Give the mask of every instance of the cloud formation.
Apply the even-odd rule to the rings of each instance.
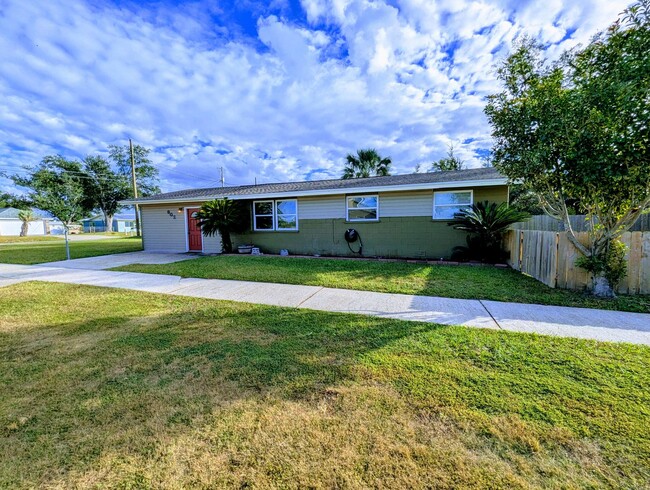
[[[129,137],[154,150],[152,157],[161,170],[164,189],[217,185],[220,167],[224,167],[228,184],[339,177],[346,152],[369,146],[393,158],[395,173],[412,172],[417,163],[427,166],[446,152],[447,143],[454,143],[460,157],[477,167],[480,153],[490,147],[489,128],[482,112],[486,96],[498,89],[493,72],[494,63],[505,56],[515,40],[525,33],[542,41],[552,56],[587,40],[614,20],[627,2],[599,0],[528,2],[463,0],[444,2],[425,0],[374,1],[362,0],[301,0],[300,5],[287,2],[205,2],[107,3],[61,0],[42,2],[0,0],[0,171],[13,171],[23,164],[35,164],[46,154],[59,153],[72,157],[104,151],[109,143],[123,144]],[[3,179],[0,188],[11,189],[10,181]]]

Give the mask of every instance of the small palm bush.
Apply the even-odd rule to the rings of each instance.
[[[37,220],[37,218],[34,214],[33,211],[28,209],[29,210],[23,210],[18,213],[18,217],[22,223],[21,224],[20,236],[23,237],[28,235],[29,229],[29,223]]]
[[[529,214],[510,207],[505,203],[497,204],[484,201],[476,203],[456,214],[453,221],[448,224],[456,229],[468,232],[466,247],[455,247],[452,257],[457,260],[479,260],[483,262],[494,263],[503,261],[506,257],[506,253],[503,248],[503,238],[505,233],[512,224],[529,218]]]
[[[222,199],[217,199],[204,203],[197,214],[199,221],[199,225],[204,235],[209,236],[213,236],[219,232],[221,238],[222,248],[225,253],[232,253],[232,246],[231,233],[236,233],[246,231],[250,225],[249,221],[250,217],[247,206],[240,201],[233,201],[226,198]]]

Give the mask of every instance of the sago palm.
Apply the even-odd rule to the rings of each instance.
[[[344,179],[361,178],[375,176],[385,176],[390,175],[390,167],[392,162],[390,157],[382,158],[375,149],[370,148],[368,149],[358,149],[356,155],[350,154],[346,155],[346,165],[342,177]]]
[[[239,201],[233,201],[226,198],[205,202],[197,213],[197,216],[202,233],[207,236],[213,236],[218,233],[220,234],[223,251],[226,253],[232,253],[232,246],[231,233],[243,232],[249,227],[249,214],[245,206]]]
[[[502,260],[504,256],[502,244],[503,236],[511,225],[529,218],[528,213],[509,207],[507,203],[496,204],[483,201],[472,205],[456,214],[453,221],[448,224],[458,230],[468,232],[467,247],[455,247],[454,256],[458,258],[475,259],[487,262],[496,262]]]

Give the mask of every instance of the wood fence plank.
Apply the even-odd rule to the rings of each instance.
[[[626,275],[621,280],[615,289],[618,293],[627,294],[631,286],[634,290],[634,271],[635,269],[634,264],[630,263],[631,258],[634,254],[631,247],[631,240],[630,233],[625,233],[620,237],[620,241],[625,245],[627,249],[625,257],[626,265]]]
[[[640,283],[639,292],[645,294],[650,294],[650,232],[641,233],[642,237],[642,252],[641,261],[639,265],[639,285]]]
[[[576,261],[581,255],[569,239],[566,232],[559,232],[521,229],[509,232],[507,242],[510,249],[510,262],[512,267],[552,287],[571,289],[592,288],[592,279],[590,273],[575,265]],[[617,291],[623,294],[650,294],[650,232],[627,232],[621,237],[621,241],[630,247],[627,256],[627,275],[618,286]],[[588,245],[588,232],[580,232],[575,235],[581,243]]]

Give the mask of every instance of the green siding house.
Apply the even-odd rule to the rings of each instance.
[[[248,232],[232,236],[234,245],[252,244],[265,253],[277,254],[284,248],[291,254],[311,255],[354,256],[359,247],[359,242],[349,245],[345,238],[346,230],[354,228],[362,239],[364,256],[447,259],[456,245],[465,245],[465,234],[447,226],[454,214],[463,207],[479,201],[508,202],[508,180],[491,167],[467,170],[341,180],[327,180],[185,190],[161,194],[137,200],[140,207],[145,251],[157,252],[190,252],[221,253],[220,238],[201,236],[194,215],[203,202],[222,197],[247,202],[251,215],[251,228]],[[135,200],[123,204],[136,204]]]

